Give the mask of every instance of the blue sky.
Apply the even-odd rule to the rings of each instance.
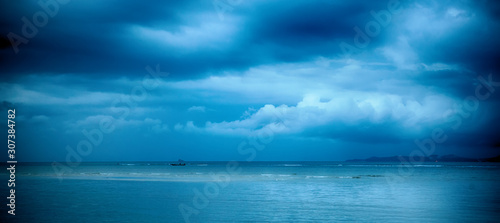
[[[500,4],[494,1],[340,1],[327,0],[307,1],[151,1],[144,3],[133,1],[43,1],[46,5],[31,1],[16,3],[4,0],[2,4],[0,42],[0,92],[3,111],[16,108],[17,158],[22,161],[66,161],[76,153],[81,161],[126,161],[203,160],[339,160],[380,156],[420,154],[431,155],[454,154],[471,157],[484,157],[500,155],[499,109],[500,65]]]

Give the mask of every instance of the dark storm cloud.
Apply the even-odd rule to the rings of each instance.
[[[500,54],[497,50],[500,46],[498,39],[500,39],[500,20],[492,21],[486,18],[480,20],[475,24],[468,27],[452,31],[454,35],[449,35],[443,38],[433,41],[432,45],[427,43],[420,43],[419,54],[423,56],[423,61],[440,61],[445,63],[460,64],[468,69],[480,72],[494,72],[496,76],[500,70],[499,60],[500,62]]]
[[[371,19],[368,11],[385,9],[388,3],[382,1],[366,4],[355,2],[340,4],[322,1],[305,1],[251,2],[226,13],[242,20],[235,35],[229,37],[233,42],[219,50],[201,48],[187,53],[180,53],[174,46],[163,48],[128,32],[133,25],[177,33],[182,26],[198,26],[200,22],[193,17],[202,14],[218,14],[210,2],[149,2],[145,4],[132,1],[72,1],[67,4],[59,6],[58,13],[48,21],[46,26],[40,27],[34,38],[27,38],[30,42],[18,45],[19,53],[15,54],[12,48],[7,47],[0,51],[2,72],[16,74],[49,73],[79,73],[99,77],[113,75],[141,75],[144,65],[160,63],[173,74],[172,78],[183,78],[202,75],[207,72],[215,73],[224,70],[243,70],[256,65],[307,60],[319,56],[329,56],[341,53],[338,45],[342,40],[351,41],[354,35],[353,26],[361,26]],[[16,3],[3,1],[5,12],[1,18],[7,23],[0,29],[3,40],[11,32],[22,36],[21,28],[26,24],[20,19],[24,16],[32,23],[32,15],[42,9],[35,1]],[[222,24],[232,22],[228,19],[214,22]],[[377,47],[373,43],[370,48]]]
[[[19,53],[15,54],[12,48],[2,50],[1,54],[3,71],[16,74],[45,73],[72,73],[95,74],[95,78],[104,74],[115,75],[140,73],[147,64],[167,61],[171,60],[173,65],[177,61],[172,58],[161,58],[157,52],[147,52],[153,49],[139,48],[141,40],[125,32],[128,27],[133,24],[140,24],[146,26],[159,26],[174,30],[183,23],[179,17],[183,12],[187,4],[182,2],[165,4],[160,4],[152,2],[148,4],[141,4],[130,1],[73,1],[63,5],[59,5],[58,11],[53,18],[49,18],[47,25],[40,27],[33,38],[28,38],[29,43],[19,45]],[[22,28],[25,23],[20,19],[24,16],[32,22],[32,16],[42,8],[34,1],[19,3],[5,2],[3,4],[9,13],[3,14],[2,20],[9,23],[1,29],[3,38],[10,32],[23,36]]]
[[[367,22],[373,20],[370,11],[387,10],[387,1],[337,3],[332,1],[304,1],[250,2],[226,13],[242,19],[238,32],[230,38],[234,41],[221,50],[200,49],[187,53],[178,53],[176,47],[162,48],[131,34],[128,29],[135,25],[168,31],[173,33],[178,32],[180,27],[197,25],[200,21],[195,20],[193,16],[205,13],[218,14],[210,2],[149,2],[145,4],[132,1],[72,1],[65,5],[60,5],[58,12],[44,27],[40,27],[35,37],[29,40],[29,44],[21,44],[19,53],[15,54],[6,41],[6,36],[10,31],[20,35],[24,23],[20,19],[24,16],[31,21],[33,14],[42,9],[35,1],[16,3],[5,1],[1,18],[4,24],[0,30],[2,35],[1,65],[4,72],[18,74],[43,73],[70,73],[93,74],[97,77],[108,75],[140,75],[144,66],[148,64],[162,63],[177,78],[202,75],[207,72],[215,73],[222,70],[233,69],[238,70],[261,64],[270,64],[280,62],[294,62],[306,60],[319,56],[333,56],[342,54],[338,44],[344,41],[351,44],[356,33],[352,30],[356,26],[363,28]],[[458,6],[468,9],[467,15],[473,16],[474,22],[457,30],[452,30],[443,37],[418,39],[411,42],[423,62],[459,63],[476,71],[498,71],[499,52],[495,49],[499,48],[500,23],[494,12],[498,8],[499,3],[489,1],[483,2],[450,3],[446,6]],[[363,50],[370,50],[392,41],[395,37],[382,32]],[[426,6],[436,6],[434,1],[417,3]],[[442,14],[446,12],[446,7],[438,6],[436,11]],[[411,4],[407,2],[402,2],[401,7]],[[228,18],[218,23],[230,22]]]
[[[344,4],[339,4],[334,2],[320,1],[280,1],[276,2],[267,2],[257,6],[261,10],[248,15],[248,20],[244,38],[248,39],[247,44],[258,47],[266,46],[269,50],[264,53],[267,55],[272,55],[279,61],[296,61],[307,60],[319,56],[333,56],[341,53],[339,46],[340,41],[346,41],[351,42],[355,34],[353,27],[362,25],[371,19],[369,13],[372,10],[382,10],[387,8],[387,3],[382,1],[360,4],[360,2],[352,1]],[[255,56],[258,56],[258,52],[254,52]],[[371,45],[372,49],[376,44]]]
[[[13,104],[7,101],[2,101],[1,104],[1,110],[3,111],[7,111],[9,109],[13,108]]]
[[[453,28],[444,30],[442,34],[436,34],[443,30],[436,28],[433,32],[421,34],[423,38],[411,42],[423,63],[434,63],[438,62],[450,64],[458,64],[464,68],[471,70],[477,73],[492,73],[499,78],[500,64],[500,54],[498,50],[500,47],[500,19],[497,13],[500,7],[500,2],[496,1],[444,1],[439,4],[434,1],[418,2],[418,4],[434,8],[434,13],[441,21],[446,20],[446,16],[453,16],[458,20],[464,22],[464,25],[454,26]],[[429,27],[439,27],[439,24],[428,24]],[[458,10],[450,14],[450,10]]]

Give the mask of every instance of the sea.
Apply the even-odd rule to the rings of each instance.
[[[191,222],[500,222],[500,163],[423,163],[412,165],[396,163],[346,162],[232,162],[186,162],[186,166],[172,166],[167,162],[138,162],[80,163],[70,167],[45,163],[17,163],[15,177],[15,215],[8,214],[9,190],[7,184],[9,177],[8,170],[1,171],[2,188],[1,222]]]

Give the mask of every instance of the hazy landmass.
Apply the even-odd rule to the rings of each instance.
[[[481,158],[479,159],[462,157],[451,154],[447,155],[443,155],[441,156],[437,155],[433,155],[424,157],[420,156],[412,156],[414,157],[406,156],[401,156],[379,157],[372,157],[365,159],[357,159],[345,160],[348,162],[405,162],[403,161],[410,162],[408,161],[417,162],[500,162],[500,156],[493,157],[489,158]]]

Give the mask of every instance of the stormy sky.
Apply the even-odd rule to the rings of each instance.
[[[7,109],[16,109],[16,154],[19,161],[135,161],[194,160],[338,160],[375,156],[453,154],[476,158],[500,155],[500,74],[500,4],[495,1],[395,1],[337,1],[333,0],[297,1],[224,0],[206,1],[84,1],[68,0],[14,1],[1,0],[0,19],[0,91],[3,115],[7,118]]]

